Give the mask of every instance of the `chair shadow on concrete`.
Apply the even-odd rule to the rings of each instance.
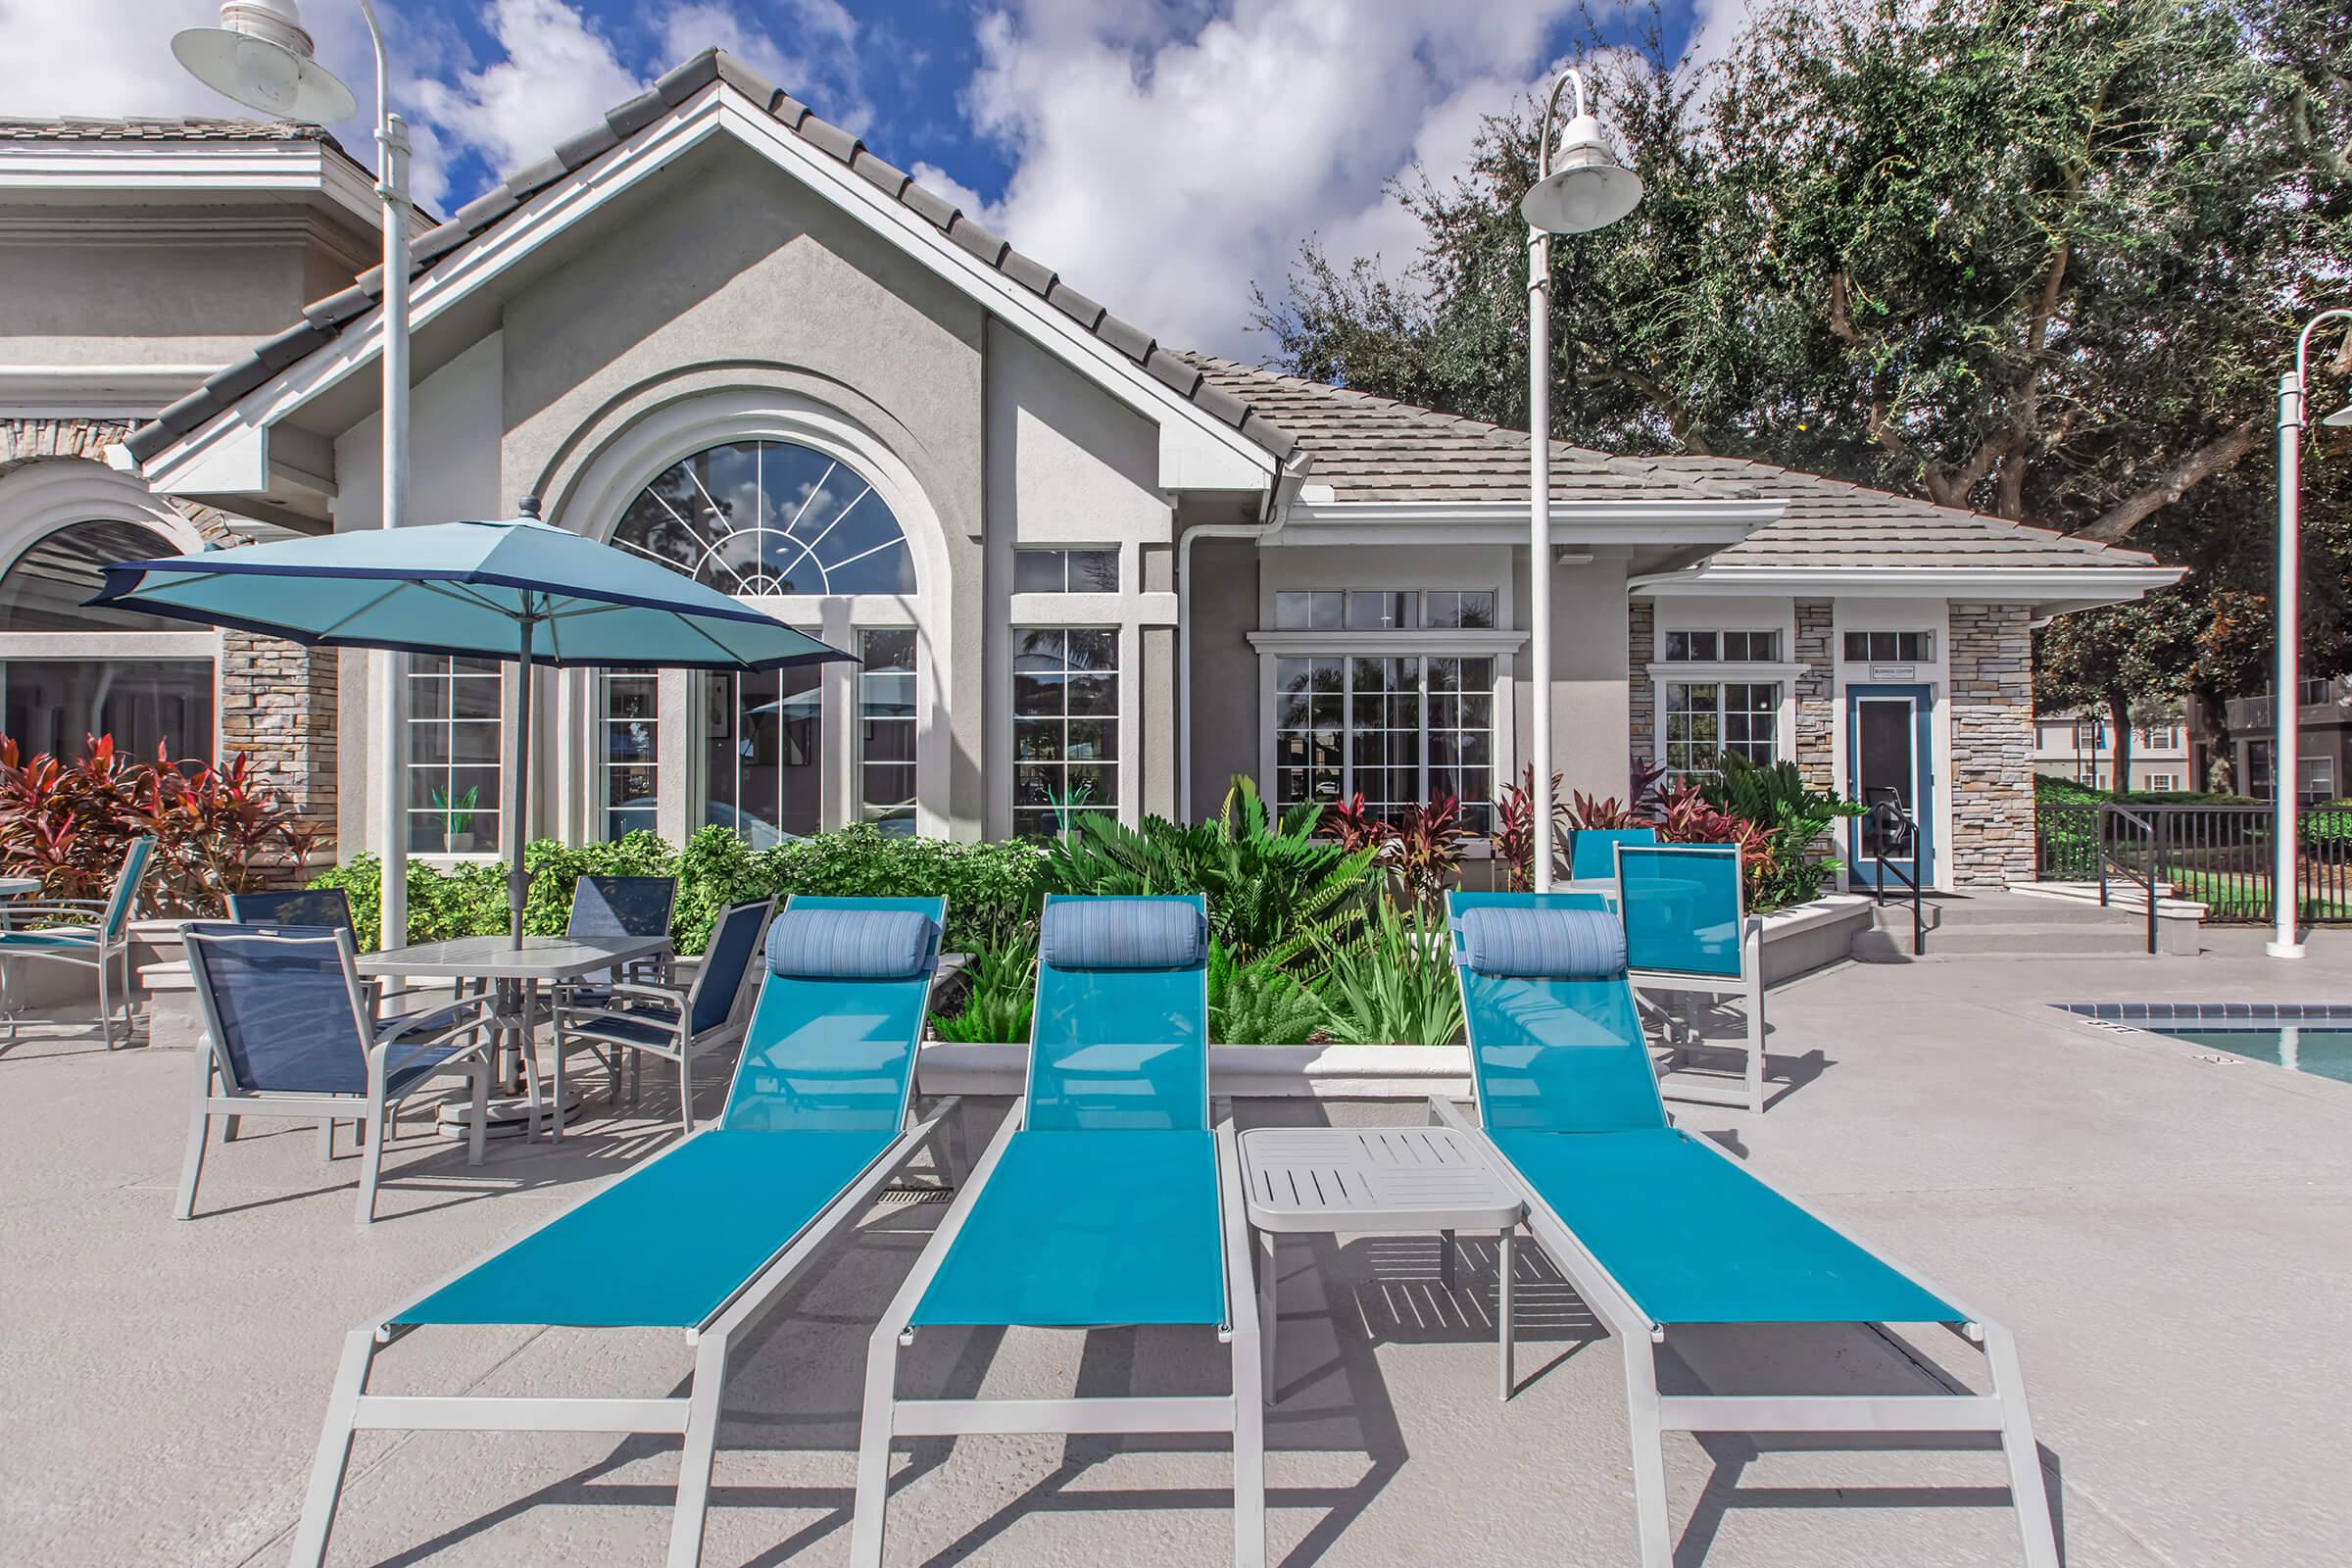
[[[1734,1509],[1821,1511],[1851,1508],[2013,1510],[2011,1491],[2003,1477],[1996,1434],[1690,1434],[1714,1466],[1673,1548],[1676,1568],[1700,1568]],[[1820,1372],[1791,1380],[1785,1369],[1791,1357],[1819,1366],[1833,1362],[1851,1369],[1849,1394],[1969,1393],[1971,1388],[1912,1337],[1873,1325],[1822,1324],[1799,1330],[1778,1325],[1768,1341],[1752,1340],[1755,1357],[1748,1359],[1752,1332],[1739,1325],[1678,1330],[1658,1363],[1662,1395],[1770,1394],[1822,1385]],[[1855,1484],[1829,1468],[1820,1484],[1741,1485],[1746,1470],[1767,1454],[1872,1452],[1903,1454],[1983,1454],[1990,1484],[1961,1478],[1954,1467],[1929,1461],[1936,1478],[1902,1483]],[[2066,1556],[2061,1462],[2046,1445],[2037,1445],[2061,1562]]]

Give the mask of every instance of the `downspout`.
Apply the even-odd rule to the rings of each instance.
[[[1280,530],[1285,512],[1303,480],[1307,463],[1302,461],[1279,474],[1267,493],[1258,523],[1201,524],[1186,531],[1178,544],[1177,572],[1178,610],[1179,752],[1178,815],[1181,823],[1193,821],[1193,711],[1191,662],[1191,554],[1194,543],[1200,538],[1242,538],[1262,542]]]

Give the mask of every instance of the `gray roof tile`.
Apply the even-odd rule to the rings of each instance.
[[[978,220],[863,148],[862,142],[722,53],[707,51],[662,76],[654,88],[609,112],[605,119],[558,144],[552,156],[530,166],[412,245],[417,272],[425,272],[567,174],[610,151],[654,121],[718,81],[749,96],[781,124],[856,171],[1017,286],[1056,307],[1182,396],[1200,399],[1218,420],[1238,428],[1278,459],[1287,459],[1301,446],[1265,409],[1229,389],[1211,387],[1198,368],[1059,278],[1050,268],[1013,250]],[[372,312],[381,296],[381,267],[365,273],[354,286],[305,309],[305,325],[270,341],[271,365],[250,354],[136,430],[125,443],[142,462],[223,412],[236,397],[284,367],[283,356],[294,343],[323,344],[345,325]],[[35,122],[0,121],[0,135],[108,135],[125,137],[147,133],[142,122]],[[201,126],[216,123],[231,127],[219,133],[276,139],[327,139],[314,127],[187,122],[173,135],[209,135]]]

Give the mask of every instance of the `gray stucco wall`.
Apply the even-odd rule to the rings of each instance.
[[[1630,771],[1629,619],[1624,561],[1603,556],[1589,564],[1554,566],[1552,657],[1553,770],[1562,775],[1562,792],[1579,791],[1601,798],[1625,796]],[[1515,552],[1514,625],[1530,626],[1525,552]],[[1524,701],[1512,704],[1518,755],[1524,764],[1530,754],[1532,707]]]
[[[1196,819],[1215,810],[1234,773],[1258,773],[1260,732],[1258,657],[1246,638],[1257,625],[1259,579],[1257,547],[1249,540],[1203,539],[1193,546],[1190,564],[1194,578],[1191,594],[1191,692],[1194,710],[1192,745],[1192,814]]]

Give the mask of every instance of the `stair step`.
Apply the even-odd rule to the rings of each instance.
[[[2002,956],[2027,957],[2145,955],[2145,925],[2016,922],[2007,924],[1984,924],[1931,931],[1926,956]],[[1882,927],[1855,935],[1850,956],[1861,961],[1911,961],[1910,931],[1907,924],[1898,928]]]

